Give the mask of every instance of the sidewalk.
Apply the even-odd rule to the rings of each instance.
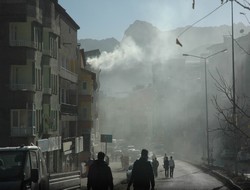
[[[110,165],[109,165],[112,171],[113,179],[114,186],[120,183],[126,179],[126,171],[121,169],[121,163],[119,162],[110,162]],[[87,178],[85,177],[86,178],[82,178],[81,181],[82,190],[86,190],[87,188]]]

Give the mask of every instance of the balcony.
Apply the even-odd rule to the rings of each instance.
[[[67,104],[62,103],[60,108],[61,112],[62,113],[76,115],[77,113],[78,108],[77,105]]]
[[[46,55],[52,57],[53,52],[51,51],[53,50],[43,49],[43,51],[42,51],[44,55]]]
[[[43,93],[46,94],[51,95],[52,93],[52,89],[50,88],[43,88]]]
[[[11,136],[14,137],[25,137],[36,136],[36,130],[35,126],[30,126],[32,127],[11,127]]]
[[[21,40],[10,40],[10,46],[26,47],[34,48],[37,49],[38,47],[38,43],[33,41]]]
[[[73,82],[76,83],[78,79],[78,75],[77,74],[70,71],[63,67],[60,67],[60,75],[61,77]]]
[[[11,90],[17,90],[26,91],[30,91],[35,92],[36,90],[36,86],[32,84],[11,84]]]

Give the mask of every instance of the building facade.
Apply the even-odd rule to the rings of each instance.
[[[47,161],[49,172],[71,171],[79,168],[79,159],[80,155],[84,150],[84,136],[78,122],[79,116],[79,85],[84,78],[79,77],[79,70],[82,58],[79,45],[77,42],[77,32],[79,28],[77,24],[58,3],[57,0],[13,0],[15,1],[2,0],[0,3],[0,22],[1,26],[0,37],[0,89],[2,93],[0,100],[0,128],[1,132],[0,137],[0,146],[18,146],[23,144],[28,145],[32,143],[40,146]],[[80,76],[93,76],[96,74],[83,71]]]

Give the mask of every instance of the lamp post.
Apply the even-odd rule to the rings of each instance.
[[[243,14],[246,19],[249,25],[250,23],[250,22],[248,18],[244,12],[240,12],[240,13],[242,16]]]
[[[209,134],[208,117],[208,109],[207,92],[207,66],[206,68],[207,63],[207,59],[220,53],[226,52],[227,50],[228,49],[224,49],[222,50],[205,57],[199,56],[188,54],[183,54],[183,56],[195,57],[196,58],[202,59],[204,60],[205,74],[205,94],[206,110],[206,130],[207,146],[207,161],[208,165],[210,165],[210,161],[209,146]]]
[[[231,2],[231,23],[232,41],[232,92],[233,110],[233,117],[232,122],[233,120],[233,126],[235,126],[237,125],[236,120],[236,104],[235,95],[236,97],[235,88],[235,60],[234,43],[234,12],[233,1],[235,0],[230,0]],[[237,131],[235,134],[235,152],[237,155],[237,142],[238,144],[237,135]],[[235,158],[235,172],[237,176],[238,174],[238,167],[237,158]],[[246,15],[245,16],[247,19]]]

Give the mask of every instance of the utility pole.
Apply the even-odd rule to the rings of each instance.
[[[236,126],[237,125],[236,120],[236,113],[235,96],[235,59],[234,54],[235,56],[234,47],[234,12],[233,1],[235,0],[231,0],[231,23],[232,41],[232,87],[233,95],[232,93],[233,109],[232,118],[233,124],[232,124],[234,129],[235,129],[235,139],[234,138],[235,144],[235,170],[236,176],[238,173],[238,167],[237,158],[238,146],[237,133],[238,133],[236,129],[235,128]]]
[[[206,112],[206,137],[207,143],[206,141],[207,149],[207,161],[209,167],[210,165],[210,152],[209,148],[210,150],[209,139],[209,132],[208,115],[208,103],[207,98],[208,100],[207,95],[208,95],[207,88],[207,59],[220,53],[226,52],[227,50],[228,49],[223,49],[223,50],[216,52],[210,55],[205,57],[194,55],[187,54],[183,54],[183,56],[195,57],[196,58],[203,59],[204,61],[205,84],[205,96]]]

